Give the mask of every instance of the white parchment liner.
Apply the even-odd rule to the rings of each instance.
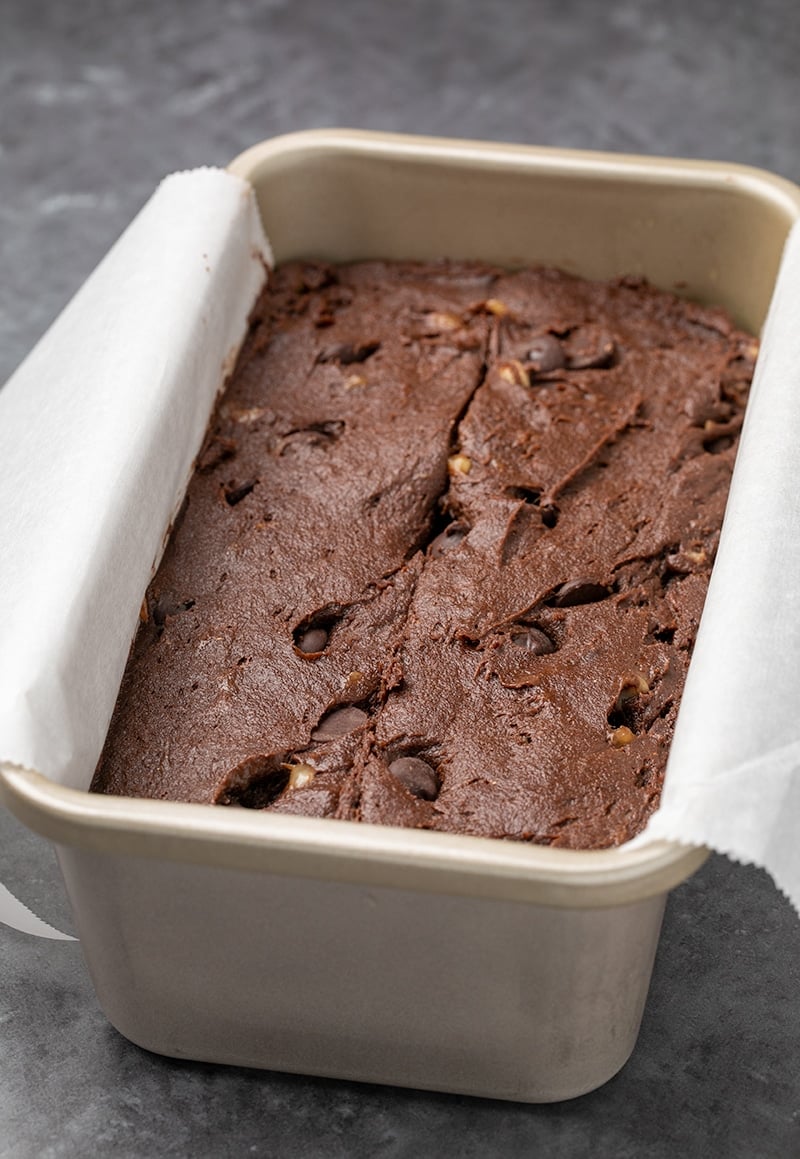
[[[0,625],[0,761],[37,770],[65,785],[86,789],[103,744],[142,599],[202,441],[213,402],[230,370],[270,256],[249,185],[219,170],[200,170],[168,178],[0,394],[0,586],[5,610]],[[800,713],[800,324],[800,229],[790,235],[766,327],[718,556],[671,754],[662,806],[636,844],[664,838],[710,847],[766,868],[800,909]],[[0,919],[14,923],[13,915],[0,888]]]
[[[87,789],[109,722],[145,588],[163,551],[166,530],[180,503],[216,397],[232,367],[270,256],[251,188],[245,181],[219,170],[205,169],[169,176],[0,393],[0,761],[36,770],[66,786]],[[0,919],[28,932],[42,933],[8,892],[0,888]]]
[[[661,807],[636,843],[662,838],[703,845],[766,869],[800,911],[800,222],[789,235],[765,327],[725,516],[723,531],[672,744]]]

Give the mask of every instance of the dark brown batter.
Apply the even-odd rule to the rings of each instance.
[[[613,846],[635,835],[657,805],[679,699],[715,552],[756,345],[720,311],[687,303],[633,279],[591,284],[547,268],[508,273],[473,264],[417,265],[371,262],[341,268],[293,263],[276,272],[259,303],[237,370],[214,420],[177,527],[146,597],[146,618],[135,642],[93,788],[102,792],[223,804],[582,847]]]

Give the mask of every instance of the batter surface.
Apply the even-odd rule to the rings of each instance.
[[[756,345],[720,311],[688,303],[632,278],[593,284],[548,268],[506,273],[481,264],[366,263],[338,267],[297,262],[276,270],[258,304],[234,377],[215,415],[178,523],[150,589],[93,789],[102,792],[229,805],[581,847],[615,846],[636,834],[657,805],[677,708],[714,557]]]

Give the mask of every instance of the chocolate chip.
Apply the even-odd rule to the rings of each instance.
[[[438,558],[459,546],[467,534],[467,530],[463,525],[456,523],[451,523],[430,542],[430,553],[433,558]]]
[[[328,632],[322,628],[311,628],[302,633],[297,642],[297,646],[298,650],[305,654],[321,653],[327,645],[328,639]]]
[[[556,650],[554,643],[541,629],[530,627],[521,632],[514,633],[511,638],[514,645],[538,656],[550,654]]]
[[[323,718],[311,734],[313,740],[330,740],[347,734],[362,726],[368,719],[367,713],[361,709],[353,706],[347,706],[332,711]]]
[[[532,342],[527,355],[527,359],[535,373],[545,373],[562,368],[566,365],[566,359],[561,344],[553,334],[545,334],[535,338]]]
[[[433,768],[425,761],[416,757],[400,757],[391,762],[389,766],[389,771],[413,796],[433,801],[438,795],[439,785],[437,776]]]
[[[590,579],[579,579],[562,584],[554,594],[550,602],[557,607],[569,607],[596,602],[607,598],[610,593],[608,588]]]

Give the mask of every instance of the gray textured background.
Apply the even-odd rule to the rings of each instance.
[[[225,161],[259,139],[299,128],[342,125],[570,146],[727,159],[761,165],[800,181],[800,6],[795,0],[660,2],[568,0],[403,3],[264,0],[93,0],[76,6],[45,0],[0,0],[0,382],[11,372],[168,170]],[[763,1159],[800,1156],[800,922],[763,874],[715,859],[671,897],[650,1000],[637,1050],[622,1074],[598,1092],[564,1105],[530,1107],[162,1060],[126,1043],[99,1014],[77,945],[42,942],[0,927],[0,1154],[18,1159],[83,1156],[504,1156]],[[46,919],[68,926],[67,907],[50,848],[0,811],[0,877]]]

